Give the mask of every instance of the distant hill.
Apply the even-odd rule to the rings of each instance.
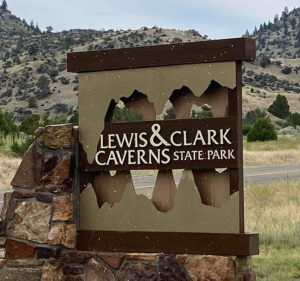
[[[267,56],[271,58],[280,58],[289,59],[300,58],[300,8],[295,9],[289,12],[287,8],[281,13],[283,14],[279,17],[277,14],[274,18],[274,22],[264,23],[260,25],[259,29],[255,29],[252,34],[247,33],[246,36],[252,36],[256,37],[257,41],[257,53],[259,57]]]
[[[53,116],[63,114],[69,116],[77,106],[77,98],[78,82],[77,75],[66,72],[66,52],[104,49],[163,44],[207,40],[207,36],[202,36],[195,30],[182,31],[173,29],[163,29],[158,27],[146,28],[146,27],[136,30],[90,30],[76,29],[60,32],[53,32],[50,26],[43,32],[33,22],[29,24],[14,15],[7,9],[0,9],[0,108],[4,111],[9,111],[16,122],[23,121],[27,114],[35,113]],[[298,73],[300,69],[300,49],[297,44],[299,35],[300,9],[296,9],[291,12],[284,12],[283,16],[277,19],[275,23],[264,24],[252,34],[248,32],[247,36],[253,36],[257,37],[258,54],[259,60],[255,63],[244,65],[244,112],[256,107],[266,108],[272,102],[278,92],[282,93],[287,95],[293,110],[300,111],[299,99],[300,95],[294,95],[300,92],[300,77]],[[286,69],[288,73],[290,67],[290,73],[284,74],[281,70]]]
[[[76,75],[66,72],[66,53],[72,51],[81,51],[151,45],[195,41],[206,40],[196,30],[182,31],[155,27],[151,28],[144,27],[138,30],[99,30],[72,30],[54,33],[49,26],[45,32],[41,32],[39,28],[32,23],[28,24],[23,20],[15,16],[8,10],[0,9],[0,105],[2,109],[11,113],[16,121],[22,121],[26,115],[32,113],[56,115],[61,114],[69,115],[77,106],[77,97],[78,83]]]
[[[258,106],[262,108],[267,107],[274,100],[277,93],[285,94],[288,98],[291,105],[291,109],[300,113],[300,108],[299,95],[294,94],[300,94],[300,8],[296,8],[289,12],[286,8],[280,17],[276,15],[273,22],[263,23],[251,33],[247,32],[244,36],[255,37],[257,46],[257,61],[253,63],[245,63],[243,77],[243,81],[245,85],[244,105],[244,109],[248,108],[251,109]]]

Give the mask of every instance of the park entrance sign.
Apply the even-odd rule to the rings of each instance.
[[[242,149],[242,62],[255,60],[255,40],[248,38],[232,39],[120,49],[73,53],[68,54],[68,71],[79,73],[79,123],[78,166],[80,201],[79,212],[78,249],[93,251],[142,252],[185,253],[227,255],[249,255],[258,254],[258,233],[244,233],[243,157]],[[155,185],[150,195],[141,195],[139,191],[150,187],[134,187],[132,176],[135,170],[154,170],[157,175]],[[131,109],[140,117],[138,121],[116,122],[115,113]],[[179,170],[182,174],[178,184],[174,176]],[[203,107],[211,109],[209,115],[203,115]],[[166,112],[172,112],[171,117],[166,118]]]

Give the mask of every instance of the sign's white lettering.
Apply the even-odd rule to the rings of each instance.
[[[201,130],[197,130],[191,134],[188,130],[177,130],[172,132],[161,134],[161,124],[154,123],[151,127],[151,132],[113,133],[100,136],[99,149],[95,157],[95,161],[99,166],[116,165],[138,165],[167,164],[173,161],[181,161],[226,160],[235,159],[235,152],[233,148],[225,149],[224,146],[233,144],[229,137],[231,128],[222,128],[217,130],[211,129]]]

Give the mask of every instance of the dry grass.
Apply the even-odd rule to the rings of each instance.
[[[300,150],[296,150],[276,151],[244,151],[244,165],[247,166],[257,166],[276,165],[291,164],[300,163]]]
[[[300,181],[296,182],[280,182],[276,184],[272,184],[261,186],[248,187],[245,192],[245,213],[246,231],[251,232],[258,232],[260,235],[260,255],[253,258],[254,268],[258,276],[258,281],[293,281],[300,280],[300,186]]]
[[[2,155],[0,155],[0,189],[6,189],[10,188],[10,183],[21,161],[21,159],[19,158],[15,158]]]
[[[286,181],[273,184],[264,185],[253,187],[247,187],[245,194],[245,214],[247,231],[252,231],[261,233],[260,240],[262,244],[276,246],[287,245],[291,247],[300,247],[300,181],[292,182],[287,182]]]
[[[274,165],[287,164],[291,164],[300,163],[300,137],[279,136],[277,141],[261,142],[253,142],[251,143],[244,141],[244,165],[247,166]]]

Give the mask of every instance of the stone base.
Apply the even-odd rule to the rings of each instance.
[[[62,254],[57,259],[21,260],[6,260],[6,262],[0,263],[0,275],[3,280],[16,281],[36,281],[40,280],[45,281],[116,281],[145,281],[149,280],[158,281],[205,281],[209,280],[220,281],[255,281],[256,277],[254,272],[251,268],[251,257],[202,256],[177,255],[145,254],[113,253],[101,252],[97,253],[87,252],[70,251]]]

